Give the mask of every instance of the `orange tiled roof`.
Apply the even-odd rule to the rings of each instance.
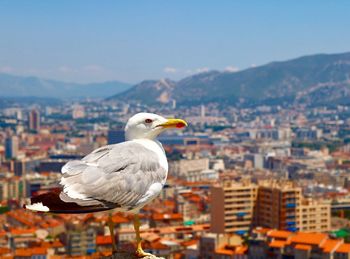
[[[184,255],[181,253],[176,253],[174,254],[173,255],[174,259],[179,259],[183,258]]]
[[[273,241],[269,244],[269,247],[278,248],[283,248],[285,246],[286,242],[284,241],[275,240]]]
[[[343,240],[331,239],[327,239],[323,245],[322,246],[323,250],[325,253],[329,253],[333,252],[336,247],[340,244],[343,243]]]
[[[22,257],[30,257],[32,254],[30,250],[29,249],[21,248],[20,249],[16,249],[15,252],[15,256]]]
[[[241,255],[245,253],[248,249],[248,247],[246,246],[232,246],[226,245],[221,248],[215,250],[216,255],[217,254],[228,255]]]
[[[290,242],[293,243],[299,243],[313,245],[321,245],[321,242],[327,239],[328,237],[328,235],[327,234],[319,233],[310,233],[298,232],[293,236],[291,237]]]
[[[0,250],[0,255],[4,255],[5,254],[10,253],[11,250],[10,249],[5,247],[1,247]]]
[[[111,236],[96,236],[96,245],[107,245],[112,244],[112,240]]]
[[[30,248],[32,252],[33,255],[38,254],[47,254],[47,248],[43,247],[33,247],[35,248]]]
[[[292,235],[293,235],[293,233],[288,231],[280,230],[271,230],[271,231],[267,233],[268,238],[269,237],[276,238],[281,238],[286,239]]]
[[[216,254],[229,255],[234,255],[234,251],[232,250],[221,248],[223,249],[216,249],[215,252]]]
[[[114,214],[112,217],[112,221],[117,224],[123,223],[127,223],[129,222],[128,218],[121,216],[123,215],[118,214]]]
[[[343,244],[341,245],[337,248],[335,252],[338,253],[350,253],[350,244]]]
[[[297,244],[295,247],[295,249],[300,250],[307,250],[307,251],[311,250],[312,247],[309,245]]]
[[[55,240],[55,241],[46,242],[42,242],[41,245],[41,247],[49,248],[53,248],[64,247],[64,246],[59,240]]]
[[[43,255],[47,254],[47,248],[41,247],[33,247],[29,248],[20,248],[15,250],[15,255],[20,257],[21,256],[26,257],[34,255]]]
[[[65,257],[61,255],[51,255],[50,254],[49,259],[62,259]]]
[[[237,253],[235,254],[244,254],[248,249],[248,247],[246,246],[239,246],[240,247],[237,247],[235,252]]]
[[[28,229],[11,229],[10,233],[14,235],[30,234],[34,234],[36,230],[35,228],[32,228]]]
[[[174,207],[175,206],[175,202],[171,200],[165,200],[164,202],[164,206],[170,207]]]
[[[110,256],[112,255],[112,251],[102,251],[99,253],[103,256],[107,256],[105,257]]]
[[[182,220],[183,218],[182,214],[178,213],[173,213],[169,214],[165,213],[166,214],[160,213],[156,213],[152,215],[152,218],[155,220],[165,220],[163,219],[172,220]]]

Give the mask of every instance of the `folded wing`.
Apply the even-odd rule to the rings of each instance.
[[[62,173],[61,184],[63,188],[62,192],[59,196],[63,203],[72,203],[76,204],[80,207],[87,208],[97,207],[102,210],[106,209],[117,208],[124,210],[131,210],[141,206],[160,191],[167,175],[167,171],[160,166],[157,154],[151,151],[140,144],[130,141],[118,144],[101,147],[83,158],[82,160],[76,160],[68,162],[62,169]],[[42,205],[46,206],[52,211],[47,201],[42,201],[35,199],[36,203],[42,202]],[[60,212],[63,210],[64,206],[60,206]],[[75,213],[71,210],[66,213]]]

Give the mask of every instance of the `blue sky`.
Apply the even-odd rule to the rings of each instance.
[[[0,71],[20,75],[33,75],[67,81],[86,82],[112,80],[119,80],[132,83],[145,79],[169,78],[178,79],[192,74],[210,69],[235,71],[277,60],[283,60],[308,54],[321,53],[336,53],[350,51],[350,1],[276,1],[213,1],[197,0],[157,1],[145,0],[136,1],[58,0],[54,1],[30,0],[0,0]]]

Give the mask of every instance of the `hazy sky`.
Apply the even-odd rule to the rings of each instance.
[[[34,75],[68,81],[85,82],[110,80],[114,79],[134,83],[144,79],[155,79],[164,77],[178,79],[194,73],[210,69],[223,70],[238,70],[276,60],[283,60],[308,54],[321,53],[334,53],[350,51],[350,1],[328,1],[324,0],[310,1],[245,1],[207,1],[203,0],[193,1],[188,0],[180,1],[153,0],[138,1],[58,0],[54,1],[36,0],[0,0],[0,71],[19,75]]]

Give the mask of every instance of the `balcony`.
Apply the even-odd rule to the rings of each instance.
[[[290,222],[286,222],[287,227],[294,226],[295,226],[296,222],[294,221],[288,221]]]
[[[236,216],[239,217],[243,217],[247,215],[247,213],[245,212],[240,212],[236,213]]]
[[[298,228],[296,227],[289,227],[285,229],[292,232],[294,232],[298,231]]]
[[[243,235],[247,233],[247,231],[245,230],[239,230],[235,232],[235,233],[239,235]]]
[[[286,207],[287,209],[292,208],[296,208],[296,204],[294,203],[286,203]]]

